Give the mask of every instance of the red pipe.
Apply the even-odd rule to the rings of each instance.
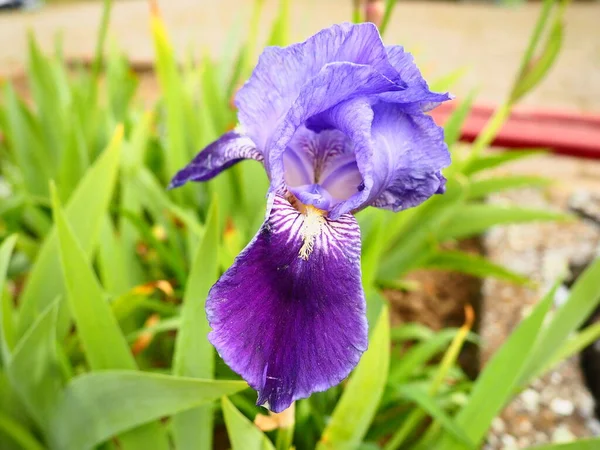
[[[600,114],[581,114],[555,110],[531,110],[518,108],[512,111],[509,118],[493,141],[493,145],[510,148],[546,148],[556,153],[585,158],[600,159]],[[461,141],[473,142],[493,113],[494,108],[486,105],[474,105],[461,129]],[[456,100],[442,104],[431,112],[435,121],[441,125],[446,121],[456,106]]]

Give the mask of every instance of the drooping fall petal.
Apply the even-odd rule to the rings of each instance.
[[[212,329],[209,338],[225,362],[259,392],[258,403],[267,405],[274,412],[281,412],[295,400],[336,385],[348,375],[367,347],[367,329],[364,294],[361,284],[360,261],[360,233],[356,220],[348,214],[333,222],[316,212],[303,214],[295,210],[286,199],[277,195],[269,217],[253,240],[211,290],[207,302],[207,314]]]

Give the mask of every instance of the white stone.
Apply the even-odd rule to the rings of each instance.
[[[501,418],[497,417],[495,418],[494,418],[491,424],[492,430],[496,433],[500,434],[504,432],[505,430],[505,424],[504,422]]]
[[[553,372],[552,372],[550,376],[550,383],[556,385],[561,383],[563,379],[562,375],[559,372],[555,371]]]
[[[596,419],[588,419],[590,420],[586,421],[586,426],[591,432],[594,436],[600,436],[600,422]]]
[[[539,407],[540,398],[540,394],[536,391],[532,389],[527,389],[520,395],[524,408],[529,412],[537,412]]]
[[[517,441],[513,436],[509,435],[505,435],[501,437],[501,439],[504,450],[514,450],[518,449],[518,446]]]
[[[561,425],[556,428],[552,434],[552,443],[565,443],[573,441],[576,439],[576,436],[570,431],[568,427],[564,425]]]
[[[569,416],[573,414],[575,408],[573,403],[571,401],[559,398],[556,398],[551,401],[550,406],[551,409],[555,414],[563,416]]]
[[[568,299],[570,294],[570,290],[564,285],[561,284],[556,291],[554,298],[554,303],[556,307],[560,307],[564,305]]]

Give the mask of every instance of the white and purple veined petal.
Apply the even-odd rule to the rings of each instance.
[[[267,218],[260,231],[210,291],[206,309],[212,329],[209,338],[227,364],[259,391],[259,404],[265,404],[278,413],[294,400],[331,387],[345,378],[358,361],[367,344],[364,296],[360,278],[360,232],[352,213],[371,206],[399,211],[416,205],[445,190],[445,179],[440,171],[451,162],[442,131],[425,112],[450,98],[449,94],[431,92],[409,53],[399,46],[385,47],[373,24],[341,24],[325,29],[302,43],[283,48],[266,48],[252,75],[236,96],[240,126],[211,144],[173,178],[172,188],[190,181],[206,181],[244,158],[262,161],[271,183],[267,206]]]
[[[258,404],[265,405],[275,412],[283,411],[295,400],[307,397],[314,392],[325,390],[347,377],[367,347],[367,326],[360,268],[360,231],[354,216],[347,214],[334,221],[330,220],[320,211],[313,209],[304,214],[298,211],[284,197],[276,196],[268,218],[256,236],[209,292],[206,307],[211,330],[209,339],[225,362],[259,392]]]

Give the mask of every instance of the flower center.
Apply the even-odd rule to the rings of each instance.
[[[284,177],[288,188],[304,205],[311,205],[323,211],[328,211],[336,205],[346,200],[360,190],[363,180],[356,163],[353,143],[341,132],[337,130],[326,130],[316,133],[302,126],[296,132],[283,155],[284,169]]]
[[[325,224],[324,211],[314,207],[311,205],[306,205],[303,224],[300,230],[300,234],[303,240],[303,244],[300,249],[299,256],[302,259],[307,260],[314,248],[315,239],[321,234],[322,229]]]

